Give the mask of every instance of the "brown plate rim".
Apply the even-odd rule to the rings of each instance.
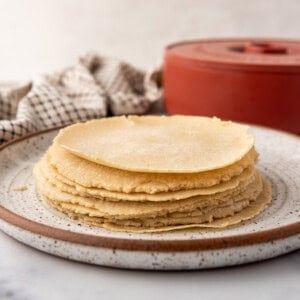
[[[218,238],[209,238],[190,240],[150,240],[103,237],[89,234],[79,233],[53,227],[36,222],[19,215],[7,209],[0,205],[0,218],[4,221],[10,224],[32,233],[57,240],[88,246],[122,250],[139,251],[177,252],[187,251],[214,250],[239,247],[271,242],[275,240],[287,238],[300,233],[300,221],[295,223],[268,230],[245,234],[235,235]],[[54,128],[38,131],[6,143],[0,147],[0,151],[14,144],[35,136],[43,134],[60,129],[62,126]],[[259,127],[284,134],[299,139],[299,136],[293,134],[271,128],[255,125],[255,127]]]

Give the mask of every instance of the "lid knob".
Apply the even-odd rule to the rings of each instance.
[[[271,54],[285,54],[288,52],[286,47],[279,45],[272,44],[267,42],[263,42],[257,41],[259,42],[248,42],[244,44],[243,51],[245,53],[252,53]]]

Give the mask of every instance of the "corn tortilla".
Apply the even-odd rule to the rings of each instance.
[[[254,165],[257,160],[258,155],[254,148],[251,148],[249,152],[240,160],[234,164],[223,168],[211,171],[190,174],[146,173],[139,173],[121,170],[108,167],[88,161],[70,153],[55,143],[48,149],[46,156],[50,165],[55,168],[57,173],[74,182],[81,186],[91,188],[99,188],[111,191],[126,193],[144,193],[153,194],[157,193],[191,189],[196,189],[209,187],[230,180],[232,177],[240,175],[247,167]]]
[[[109,191],[97,188],[89,188],[79,185],[56,172],[54,168],[48,164],[46,157],[44,156],[38,163],[40,171],[49,182],[61,190],[70,194],[98,198],[103,200],[114,201],[124,200],[131,201],[160,201],[179,200],[199,195],[204,195],[215,194],[223,191],[235,189],[241,181],[250,181],[254,174],[254,168],[252,165],[246,169],[239,175],[232,178],[228,181],[222,182],[220,184],[205,188],[167,192],[153,194],[141,193],[125,193]]]
[[[211,195],[202,195],[176,201],[150,202],[106,201],[94,198],[78,196],[73,195],[63,192],[53,185],[42,175],[37,167],[35,167],[34,172],[38,190],[44,196],[53,201],[76,204],[78,211],[84,211],[89,208],[94,209],[98,216],[114,218],[139,218],[149,216],[165,215],[171,213],[185,211],[192,211],[198,208],[209,207],[216,207],[227,201],[235,203],[234,202],[246,199],[255,199],[262,188],[261,179],[261,175],[257,172],[253,180],[249,183],[243,183],[237,188],[232,191],[227,191]]]
[[[239,223],[253,218],[263,211],[267,205],[271,202],[272,196],[271,184],[263,177],[263,187],[262,191],[257,198],[249,203],[250,204],[240,211],[226,217],[212,219],[211,221],[207,220],[205,223],[197,223],[197,219],[192,219],[188,217],[185,221],[181,220],[182,223],[188,223],[184,225],[172,225],[153,227],[130,226],[122,224],[116,224],[109,222],[97,217],[92,217],[85,215],[79,214],[69,210],[63,209],[59,204],[50,202],[50,204],[59,210],[65,213],[70,217],[74,219],[80,220],[86,223],[113,231],[135,233],[154,233],[196,228],[203,228],[222,229],[226,227],[236,225]],[[206,218],[202,217],[203,221]],[[161,225],[159,223],[154,225]]]
[[[242,125],[229,121],[222,121],[216,118],[183,116],[122,116],[90,121],[69,126],[61,130],[54,140],[61,146],[74,154],[87,160],[118,169],[139,172],[162,173],[194,173],[218,169],[234,164],[248,153],[254,144],[254,137],[248,133],[248,126]]]

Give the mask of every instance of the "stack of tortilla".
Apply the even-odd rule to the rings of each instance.
[[[255,167],[258,155],[254,147],[254,137],[248,133],[248,127],[232,122],[214,118],[183,116],[130,116],[109,118],[75,124],[61,130],[46,153],[35,166],[34,171],[37,188],[49,204],[71,217],[93,225],[103,227],[111,230],[133,232],[150,232],[167,231],[185,228],[198,227],[222,228],[252,218],[262,211],[271,200],[271,186]]]

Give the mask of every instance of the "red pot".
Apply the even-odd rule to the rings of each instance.
[[[215,39],[179,43],[168,46],[165,52],[163,73],[164,87],[164,94],[166,109],[170,114],[181,114],[215,116],[222,118],[244,122],[260,124],[290,131],[296,133],[300,133],[300,41],[290,40],[283,40],[233,39]]]

